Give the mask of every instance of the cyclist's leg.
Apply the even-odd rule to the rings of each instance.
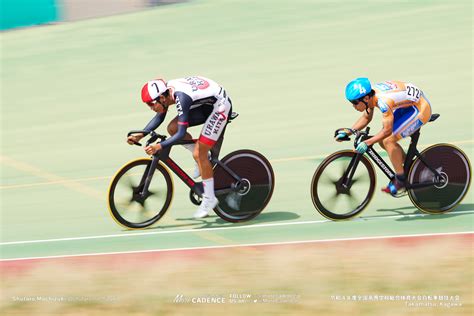
[[[405,153],[402,147],[397,143],[400,139],[405,138],[411,135],[421,128],[425,124],[428,122],[431,115],[431,108],[429,103],[425,98],[421,97],[419,102],[413,106],[405,109],[403,114],[395,117],[394,124],[394,130],[392,135],[382,141],[384,149],[386,150],[389,156],[396,173],[396,178],[394,183],[390,183],[384,190],[386,192],[394,192],[391,187],[395,186],[395,191],[403,186],[405,178],[403,163],[405,159]]]
[[[413,107],[406,107],[394,110],[394,120],[392,130],[392,134],[390,137],[380,140],[379,144],[383,149],[387,151],[391,158],[393,152],[396,155],[400,155],[400,151],[404,157],[404,152],[400,145],[396,142],[402,137],[397,136],[402,128],[406,127],[412,119],[416,117],[417,113],[417,109]],[[400,163],[395,163],[394,166],[397,173],[401,170],[395,166]]]
[[[195,160],[197,161],[201,172],[201,176],[203,180],[203,181],[207,179],[212,178],[213,176],[212,166],[208,158],[208,155],[209,151],[212,147],[213,146],[198,141],[195,148],[194,155]]]
[[[196,145],[194,156],[198,163],[203,182],[204,190],[203,200],[198,210],[195,214],[195,218],[205,217],[211,209],[217,205],[218,201],[214,192],[214,183],[212,166],[208,158],[208,154],[211,148],[215,146],[223,132],[228,121],[228,117],[231,107],[230,101],[226,98],[222,103],[215,104],[212,112],[209,116],[204,124],[199,140]]]
[[[202,181],[204,192],[202,198],[201,204],[197,210],[194,214],[194,218],[201,218],[206,217],[213,208],[218,204],[218,200],[215,195],[214,188],[214,182],[212,166],[208,158],[208,153],[212,146],[213,145],[208,144],[198,141],[194,152],[194,157],[198,164],[198,165],[202,179]]]
[[[168,133],[172,136],[177,133],[178,127],[178,116],[177,116],[168,124],[167,129]],[[193,143],[191,144],[183,144],[182,146],[188,150],[193,154],[195,149],[195,144]],[[199,169],[196,161],[196,165],[192,174],[193,179],[194,178],[198,178],[200,175]],[[182,138],[185,140],[192,140],[192,136],[190,133],[186,132],[185,136]]]
[[[405,152],[398,142],[401,139],[400,132],[404,130],[418,115],[418,109],[412,106],[411,107],[401,108],[394,111],[394,118],[392,135],[384,139],[380,142],[382,147],[386,150],[394,168],[395,172],[395,178],[385,187],[381,190],[396,196],[403,187],[404,187],[405,179],[403,164],[405,157]]]
[[[431,110],[431,106],[428,100],[422,96],[417,104],[411,107],[414,110],[413,115],[407,118],[402,118],[403,120],[397,129],[394,128],[393,136],[397,137],[398,139],[405,138],[413,134],[429,121],[432,112]],[[394,121],[394,126],[396,124]]]
[[[405,153],[402,147],[397,143],[400,138],[393,134],[389,137],[384,139],[380,142],[382,147],[386,150],[394,168],[395,172],[395,178],[385,187],[381,191],[392,194],[394,196],[398,194],[404,188],[405,182],[405,176],[403,167],[403,163],[405,158]]]
[[[207,119],[213,109],[213,105],[205,105],[190,110],[188,121],[190,127],[198,125],[201,125],[206,122]],[[176,116],[168,125],[167,129],[170,135],[174,135],[178,129],[178,117]],[[196,179],[200,176],[200,172],[198,164],[196,159],[196,164],[192,173],[192,177]],[[194,159],[195,143],[191,143],[188,144],[181,145],[192,153]],[[192,140],[192,135],[187,132],[183,140]]]
[[[211,149],[210,151],[211,155],[211,158],[216,159],[218,159],[222,145],[224,140],[224,136],[227,128],[227,124],[224,127],[222,131],[220,136],[217,141]],[[232,113],[232,103],[229,97],[229,101],[231,105],[231,106],[227,120],[226,124],[229,122],[230,113]]]
[[[403,166],[404,158],[405,154],[403,149],[398,143],[399,139],[396,135],[392,135],[386,138],[382,141],[383,147],[387,152],[394,168],[397,175],[398,174],[402,174],[404,173]]]
[[[204,124],[209,116],[213,109],[211,105],[207,106],[205,105],[190,110],[188,122],[189,122],[189,127],[200,125]],[[178,115],[168,124],[167,131],[171,136],[177,133],[178,127]],[[195,148],[195,144],[185,144],[182,146],[188,149],[193,155]],[[186,140],[192,140],[192,135],[187,132],[183,139]],[[195,178],[199,177],[199,171],[198,169],[194,171],[193,177]]]
[[[382,140],[378,142],[378,143],[383,150],[387,151],[387,148],[385,148],[384,140],[386,139],[382,139]],[[402,147],[402,160],[405,161],[405,152]],[[397,142],[395,146],[398,146],[396,145],[401,146],[399,145],[398,144],[398,143]],[[388,143],[388,140],[387,141]]]
[[[190,110],[188,122],[190,127],[204,124],[211,113],[212,113],[213,107],[212,105],[205,105]],[[167,131],[171,136],[177,133],[178,127],[178,115],[172,120],[171,120],[167,127]],[[187,132],[184,139],[189,140],[193,137]]]
[[[419,119],[421,114],[425,115],[418,104],[408,107],[395,110],[394,115],[393,131],[392,135],[381,142],[383,147],[387,152],[394,167],[395,171],[398,175],[402,175],[404,173],[403,164],[405,157],[405,153],[402,148],[398,143],[399,140],[409,136],[418,130],[425,122]]]
[[[224,103],[215,105],[212,112],[208,117],[203,127],[194,153],[194,157],[205,170],[201,169],[201,173],[203,180],[212,177],[212,166],[209,161],[207,156],[210,149],[215,146],[225,129],[231,108],[230,102],[227,99]]]

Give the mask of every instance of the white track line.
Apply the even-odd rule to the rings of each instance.
[[[67,258],[96,256],[115,255],[138,254],[146,253],[161,252],[205,250],[248,247],[272,246],[317,243],[326,243],[333,242],[354,241],[376,240],[385,239],[409,238],[426,237],[447,236],[466,235],[470,235],[474,234],[474,231],[470,231],[466,232],[433,233],[401,235],[376,236],[368,237],[341,238],[337,239],[302,240],[300,241],[286,241],[282,242],[260,243],[247,244],[225,245],[183,248],[161,249],[157,249],[133,251],[98,253],[51,256],[18,258],[4,259],[0,259],[0,262],[17,261],[44,259],[50,259]]]
[[[245,229],[261,228],[282,226],[314,224],[329,223],[334,223],[330,220],[319,220],[315,221],[287,222],[282,223],[260,224],[240,226],[218,227],[214,228],[188,229],[160,231],[120,234],[106,235],[66,238],[35,240],[20,241],[4,242],[0,243],[0,246],[4,246],[26,244],[44,243],[55,242],[74,241],[98,239],[113,238],[124,238],[140,236],[158,235],[165,234],[196,233],[206,231],[234,230]],[[379,220],[396,218],[411,217],[438,216],[434,215],[421,213],[421,214],[394,215],[384,216],[359,217],[350,221],[360,221]],[[452,215],[459,214],[467,214],[474,213],[474,210],[469,210],[465,211],[452,213],[447,213]],[[440,214],[441,216],[447,214]]]

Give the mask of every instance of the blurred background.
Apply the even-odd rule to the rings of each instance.
[[[90,0],[2,0],[2,17],[0,27],[1,30],[7,30],[22,27],[62,22],[68,22],[86,19],[127,13],[142,10],[156,6],[182,2],[187,0],[102,0],[98,1]]]

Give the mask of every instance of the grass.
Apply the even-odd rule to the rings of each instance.
[[[353,242],[274,247],[235,248],[194,252],[76,258],[43,261],[16,265],[16,271],[3,265],[3,293],[1,303],[2,314],[121,315],[220,315],[263,314],[322,315],[344,315],[350,313],[354,315],[472,315],[472,296],[473,262],[471,238],[436,238],[420,240]],[[34,302],[18,301],[24,297],[42,299]],[[220,298],[222,303],[201,303],[213,298]],[[431,306],[408,306],[410,304],[431,304]],[[178,295],[182,295],[180,303],[174,301]],[[448,296],[440,301],[435,296]]]

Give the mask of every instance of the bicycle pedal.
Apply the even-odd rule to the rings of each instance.
[[[403,188],[400,192],[400,190],[396,193],[395,194],[387,189],[388,188],[382,188],[382,190],[381,191],[385,193],[390,194],[392,197],[399,198],[404,196],[407,195],[407,191],[404,189]]]
[[[397,192],[397,194],[393,195],[392,196],[396,198],[400,198],[406,196],[408,194],[406,190],[401,191],[403,192]]]

